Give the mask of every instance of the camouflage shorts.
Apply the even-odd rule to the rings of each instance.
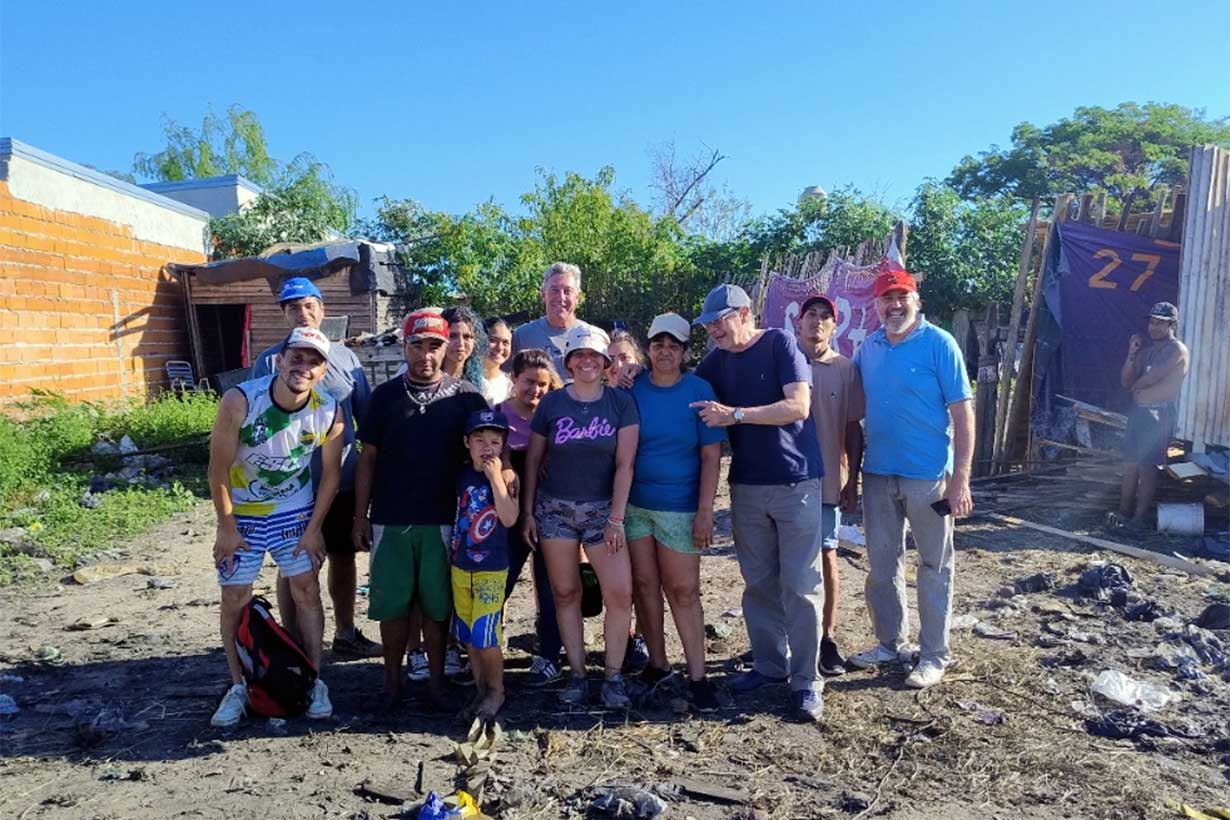
[[[604,531],[610,515],[610,500],[584,502],[559,499],[539,493],[535,501],[534,514],[540,539],[572,540],[584,545],[602,544],[604,538]]]

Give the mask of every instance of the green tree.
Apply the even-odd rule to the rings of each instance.
[[[163,115],[163,129],[166,147],[155,154],[139,153],[134,157],[134,172],[140,176],[158,181],[171,182],[229,174],[239,174],[260,185],[273,184],[280,166],[269,156],[264,130],[256,114],[233,104],[228,109],[224,120],[209,107],[199,130],[181,124]]]
[[[993,147],[974,156],[966,155],[953,170],[947,182],[965,199],[1009,194],[1026,200],[1035,196],[1052,198],[1066,192],[1091,193],[1106,192],[1115,209],[1133,192],[1141,202],[1151,187],[1160,183],[1172,186],[1185,180],[1190,146],[1211,143],[1230,146],[1230,118],[1208,119],[1204,111],[1169,104],[1125,102],[1112,109],[1097,107],[1078,107],[1073,116],[1044,127],[1024,122],[1014,128],[1010,148]]]
[[[907,269],[925,274],[921,289],[927,314],[935,319],[947,319],[958,308],[978,310],[993,301],[1010,302],[1015,281],[1026,213],[1020,203],[1007,197],[986,197],[966,202],[952,187],[930,180],[919,187],[912,202],[907,260]]]
[[[282,242],[308,243],[321,241],[334,234],[344,234],[351,228],[357,209],[357,197],[352,190],[335,182],[328,167],[305,151],[285,165],[269,156],[263,127],[255,113],[232,104],[224,120],[209,109],[199,131],[164,117],[165,149],[154,154],[138,153],[134,160],[134,172],[146,178],[166,182],[237,173],[262,187],[262,194],[240,212],[210,220],[215,259],[258,254],[271,245]]]

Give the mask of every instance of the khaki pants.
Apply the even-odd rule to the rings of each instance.
[[[823,690],[823,681],[818,672],[819,641],[822,634],[823,600],[821,501],[821,481],[815,479],[790,485],[758,485],[736,484],[731,486],[731,511],[736,554],[745,583],[743,607],[756,670],[767,676],[779,678],[788,676],[791,690]]]
[[[909,630],[904,571],[905,565],[905,523],[908,519],[916,543],[918,558],[917,584],[921,659],[934,661],[946,666],[952,661],[949,642],[954,570],[953,524],[951,516],[940,516],[929,505],[943,497],[947,479],[930,481],[864,473],[863,480],[864,525],[870,569],[865,588],[865,595],[875,633],[880,644],[897,651],[907,642]]]

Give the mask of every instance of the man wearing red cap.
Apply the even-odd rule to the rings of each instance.
[[[359,549],[371,548],[369,617],[380,622],[385,671],[384,690],[386,709],[395,707],[400,693],[401,665],[410,638],[410,610],[417,604],[423,613],[430,671],[430,689],[433,702],[442,709],[448,706],[444,674],[445,643],[450,607],[450,573],[447,548],[456,505],[455,484],[467,456],[463,443],[464,426],[471,412],[488,409],[485,400],[470,382],[443,374],[442,366],[449,335],[448,323],[437,312],[417,311],[407,316],[402,326],[406,372],[377,388],[357,434],[363,445],[356,474],[353,538]]]
[[[974,437],[974,417],[970,384],[959,348],[951,334],[925,321],[915,279],[899,267],[886,264],[875,280],[876,310],[882,325],[857,351],[854,358],[865,391],[866,447],[863,469],[863,509],[870,570],[864,593],[879,644],[846,660],[861,669],[896,661],[905,646],[909,631],[904,572],[906,521],[914,536],[920,565],[917,575],[920,630],[920,659],[905,681],[908,687],[923,689],[939,683],[951,661],[949,634],[954,571],[953,518],[970,514],[973,508],[969,485]]]
[[[837,551],[841,512],[853,513],[857,500],[859,466],[862,460],[863,436],[861,425],[864,401],[861,381],[852,361],[836,350],[837,310],[827,296],[817,295],[804,300],[796,325],[798,343],[812,362],[813,389],[811,395],[811,415],[817,431],[825,472],[822,481],[822,515],[821,519],[824,596],[823,631],[820,646],[819,671],[826,675],[842,675],[846,670],[834,636],[839,589]]]

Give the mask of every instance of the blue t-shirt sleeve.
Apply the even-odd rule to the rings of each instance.
[[[701,446],[723,442],[726,438],[725,428],[708,426],[701,420],[698,411],[692,410],[694,414],[698,432],[698,439]],[[707,381],[697,378],[694,383],[695,388],[693,401],[716,401],[716,395],[712,387]]]
[[[783,387],[790,384],[801,382],[812,385],[812,373],[810,365],[805,355],[797,344],[793,343],[787,334],[780,332],[775,335],[775,345],[774,352],[776,369],[780,382]]]
[[[962,354],[954,338],[945,333],[938,334],[942,343],[935,346],[936,360],[936,371],[945,404],[950,405],[973,397]]]

